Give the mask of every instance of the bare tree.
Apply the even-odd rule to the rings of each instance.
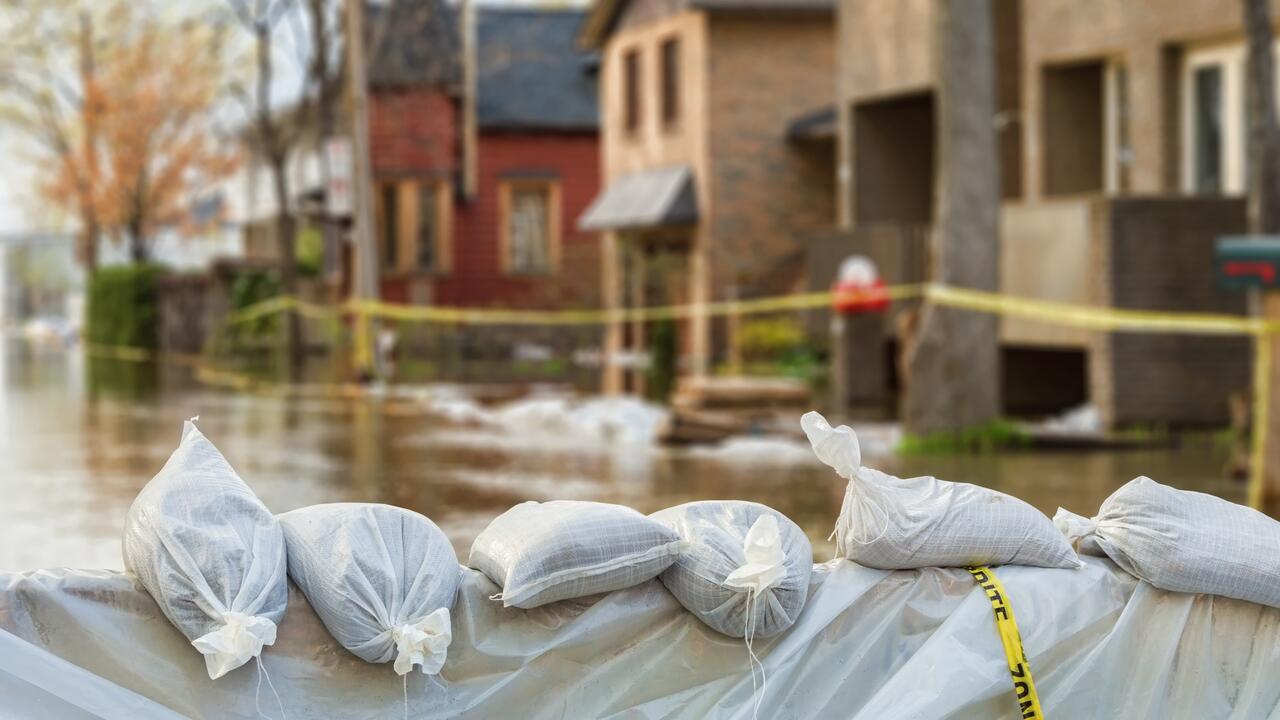
[[[76,0],[3,0],[0,4],[0,27],[4,30],[0,43],[0,121],[23,132],[60,167],[70,158],[79,158],[78,166],[88,171],[75,178],[75,197],[80,223],[77,253],[87,271],[96,268],[99,225],[94,199],[97,188],[95,148],[97,120],[101,99],[96,90],[96,58],[102,42],[101,34],[95,32],[101,15]]]
[[[938,170],[935,192],[937,212],[932,251],[935,279],[941,283],[993,292],[998,286],[998,219],[1000,194],[995,114],[994,45],[991,0],[934,0],[934,30],[936,50]],[[996,316],[924,304],[917,335],[908,339],[906,363],[908,370],[903,418],[909,432],[949,431],[974,426],[995,419],[1000,412],[998,322]]]
[[[325,141],[334,136],[338,130],[338,112],[347,76],[346,55],[342,40],[346,24],[341,2],[336,0],[305,0],[304,8],[309,26],[306,82],[304,101],[307,116],[316,129],[316,151],[319,157],[323,181],[327,184],[331,176],[328,156],[323,147]],[[322,228],[326,255],[340,255],[338,228],[326,212]]]
[[[251,91],[238,86],[233,87],[233,91],[243,104],[249,116],[253,148],[266,165],[271,176],[276,209],[274,222],[282,293],[293,296],[297,290],[297,269],[295,247],[295,224],[291,209],[291,192],[287,164],[289,153],[300,133],[299,123],[290,121],[287,113],[273,105],[274,84],[276,80],[275,55],[277,49],[276,32],[289,14],[295,11],[295,0],[225,0],[239,24],[252,37],[254,64],[254,85]],[[302,362],[301,327],[297,313],[288,312],[286,324],[286,351],[289,376],[294,379],[300,374]]]

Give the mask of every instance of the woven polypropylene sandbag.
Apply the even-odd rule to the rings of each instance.
[[[902,479],[862,466],[856,434],[845,425],[833,429],[819,413],[809,412],[802,419],[802,425],[818,458],[849,481],[835,532],[838,554],[865,566],[883,569],[1013,564],[1058,568],[1077,568],[1082,563],[1049,518],[1025,502],[1004,493],[965,483],[953,483],[929,477]]]
[[[654,513],[649,517],[674,529],[688,545],[675,562],[658,577],[683,606],[714,630],[732,637],[769,637],[784,631],[796,621],[805,604],[813,562],[811,545],[805,534],[796,524],[774,509],[755,503],[739,501],[699,501],[685,504]],[[773,562],[764,561],[746,548],[748,536],[763,518],[769,518],[771,540],[768,544],[777,557]],[[763,579],[763,583],[752,585],[749,579]]]
[[[216,679],[260,654],[262,647],[275,642],[276,628],[285,612],[288,597],[285,542],[279,523],[230,466],[215,446],[189,420],[184,426],[181,443],[158,474],[142,489],[126,515],[122,553],[127,570],[134,572],[167,617],[205,657],[209,677]]]
[[[1219,595],[1280,608],[1280,523],[1257,511],[1208,494],[1171,488],[1146,477],[1137,477],[1117,490],[1103,502],[1096,517],[1087,519],[1060,508],[1053,521],[1081,553],[1107,556],[1129,573],[1163,590]]]
[[[472,544],[468,564],[483,573],[503,590],[493,597],[508,607],[530,608],[556,601],[624,589],[654,578],[671,564],[684,546],[675,531],[627,507],[605,503],[578,501],[527,502],[518,504],[491,522]]]
[[[279,516],[287,540],[289,576],[298,585],[332,636],[344,647],[367,662],[380,663],[395,661],[395,670],[403,676],[417,664],[424,674],[437,674],[443,665],[452,636],[450,613],[463,573],[449,540],[434,523],[422,515],[400,508],[381,504],[339,503],[306,507]]]

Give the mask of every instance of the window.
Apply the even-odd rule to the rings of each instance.
[[[1042,70],[1043,194],[1047,196],[1090,194],[1104,190],[1106,179],[1106,62],[1099,59],[1047,65]]]
[[[448,269],[451,207],[451,196],[448,182],[434,180],[406,180],[382,183],[379,187],[377,207],[377,228],[383,268],[391,273],[443,272]]]
[[[383,265],[387,269],[396,269],[398,265],[399,225],[398,188],[396,183],[387,183],[382,186],[380,201],[380,235]]]
[[[1243,44],[1192,49],[1186,54],[1182,77],[1182,184],[1184,192],[1211,194],[1239,194],[1245,192],[1248,184],[1249,155],[1248,150],[1249,139],[1247,103],[1247,52]]]
[[[502,240],[505,271],[510,274],[538,274],[551,272],[557,266],[559,249],[559,188],[553,181],[507,181],[500,188],[500,208],[502,215]]]
[[[638,50],[633,49],[626,52],[624,56],[624,118],[625,128],[628,133],[634,133],[639,129],[641,118],[641,78],[640,59]]]
[[[661,44],[661,116],[664,128],[673,128],[678,124],[680,111],[679,63],[679,46],[677,38],[669,38]]]
[[[417,270],[437,270],[439,262],[439,248],[441,244],[441,227],[438,209],[439,188],[434,183],[421,183],[418,189],[416,242],[417,250],[415,259]]]
[[[1130,172],[1132,160],[1132,152],[1129,134],[1129,116],[1128,75],[1127,66],[1120,60],[1108,62],[1106,73],[1106,189],[1109,193],[1127,192],[1130,188]]]
[[[1223,70],[1221,66],[1211,65],[1195,69],[1193,87],[1194,127],[1193,134],[1194,190],[1200,193],[1218,193],[1222,191],[1223,130],[1222,103]]]

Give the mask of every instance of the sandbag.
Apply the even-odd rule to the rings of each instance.
[[[1059,507],[1053,521],[1080,553],[1108,557],[1129,573],[1163,590],[1218,595],[1280,608],[1280,523],[1262,513],[1208,494],[1171,488],[1146,477],[1138,477],[1122,486],[1103,502],[1096,517],[1084,518]]]
[[[278,516],[288,545],[288,574],[305,596],[331,635],[346,649],[369,663],[384,663],[394,660],[394,672],[404,676],[417,664],[423,674],[438,674],[443,667],[452,638],[450,611],[463,573],[448,538],[431,520],[417,513],[390,505],[359,503],[334,503],[307,507]]]
[[[604,503],[580,501],[553,501],[542,503],[531,501],[516,505],[492,521],[473,543],[468,562],[502,589],[492,597],[508,607],[532,608],[559,600],[581,597],[627,588],[655,577],[671,564],[684,546],[674,531],[628,507]]]
[[[838,555],[869,567],[888,569],[1014,564],[1054,568],[1075,568],[1082,565],[1073,550],[1047,517],[1027,503],[1006,494],[970,484],[949,482],[930,477],[902,479],[862,466],[857,436],[848,426],[832,428],[821,414],[811,411],[802,417],[802,426],[818,458],[849,481],[835,532]]]
[[[285,542],[279,523],[192,421],[185,422],[181,442],[159,473],[142,489],[126,515],[123,542],[124,566],[135,574],[172,624],[203,654],[210,678],[217,679],[260,654],[264,646],[275,643],[277,627],[285,612],[288,597]]]
[[[804,532],[782,513],[761,504],[739,501],[703,501],[688,503],[654,513],[649,517],[675,530],[688,546],[658,578],[682,605],[712,629],[732,637],[771,637],[789,628],[799,616],[806,600],[812,567],[812,548]]]

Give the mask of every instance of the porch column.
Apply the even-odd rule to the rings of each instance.
[[[690,301],[693,307],[689,320],[689,338],[688,371],[691,376],[700,377],[708,375],[710,368],[710,320],[705,307],[711,299],[711,281],[709,257],[710,234],[709,223],[703,222],[698,224],[694,234],[689,270],[690,286]]]
[[[646,269],[644,248],[633,240],[623,251],[628,258],[625,264],[626,280],[629,292],[628,306],[632,308],[643,308],[649,305],[646,291]],[[633,359],[647,350],[646,323],[642,320],[634,320],[631,325],[631,336],[630,347]],[[646,372],[644,368],[634,365],[631,370],[631,381],[628,386],[630,394],[644,397],[646,390],[645,386]]]
[[[611,312],[620,310],[622,306],[622,272],[621,267],[620,240],[616,232],[607,231],[602,234],[602,296],[605,310]],[[605,324],[601,391],[607,395],[617,395],[623,391],[623,376],[621,367],[617,363],[618,357],[623,348],[624,336],[624,327],[622,321],[610,320]]]

